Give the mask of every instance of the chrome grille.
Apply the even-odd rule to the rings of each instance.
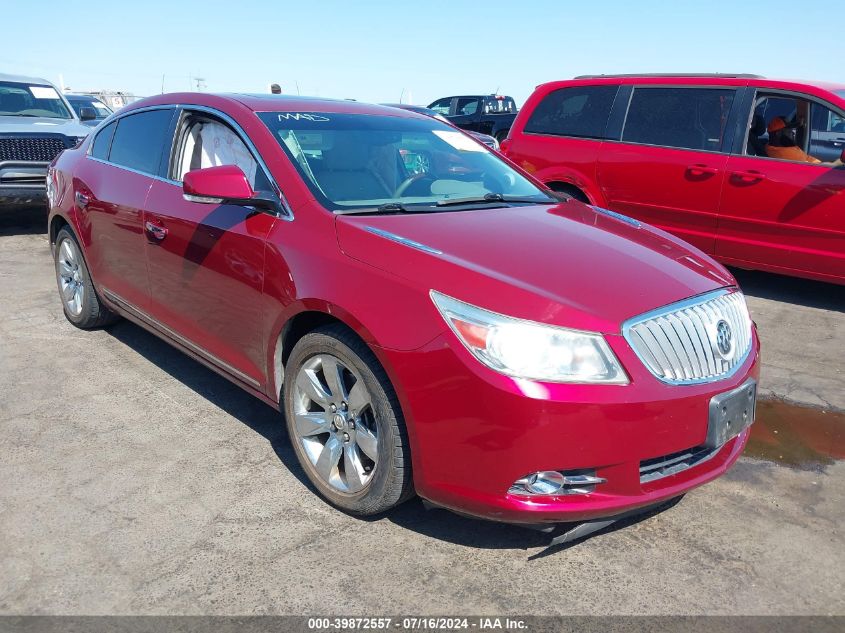
[[[68,147],[65,136],[39,136],[35,137],[25,136],[8,136],[0,138],[0,161],[50,162],[62,151]]]
[[[747,357],[751,346],[751,322],[743,295],[738,291],[719,290],[658,309],[627,321],[623,326],[623,335],[650,372],[662,381],[672,384],[690,384],[717,380],[731,375]],[[725,352],[726,331],[730,334],[730,350]]]

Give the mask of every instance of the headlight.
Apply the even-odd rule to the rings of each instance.
[[[447,323],[470,352],[485,365],[503,374],[538,381],[570,383],[628,384],[628,377],[601,334],[562,328],[509,317],[462,302],[432,290],[429,295]]]

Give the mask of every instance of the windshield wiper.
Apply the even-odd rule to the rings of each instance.
[[[502,202],[545,204],[556,204],[553,200],[549,199],[545,200],[527,197],[507,196],[500,193],[491,193],[486,194],[482,197],[473,197],[450,199],[441,200],[436,203],[437,207],[478,204],[484,204]]]
[[[335,213],[341,215],[369,214],[384,213],[408,213],[429,212],[432,207],[424,206],[418,206],[410,207],[397,202],[392,202],[380,205],[376,207],[365,207],[335,210]]]

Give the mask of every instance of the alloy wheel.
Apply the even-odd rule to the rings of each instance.
[[[79,316],[82,312],[84,299],[86,290],[81,265],[82,257],[76,244],[70,239],[64,239],[59,246],[58,261],[58,276],[62,300],[67,311],[73,316]]]
[[[339,492],[352,494],[360,492],[370,483],[378,463],[378,429],[370,394],[361,376],[335,356],[328,354],[318,354],[307,360],[300,369],[295,382],[293,408],[293,425],[299,442],[315,471],[322,481]]]

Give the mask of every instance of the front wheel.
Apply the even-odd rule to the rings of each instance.
[[[369,348],[351,332],[342,326],[325,326],[305,335],[294,347],[286,365],[284,388],[284,411],[289,435],[298,459],[309,479],[321,495],[334,505],[352,514],[369,515],[380,513],[397,505],[412,495],[410,455],[402,414],[394,391],[385,372]]]

